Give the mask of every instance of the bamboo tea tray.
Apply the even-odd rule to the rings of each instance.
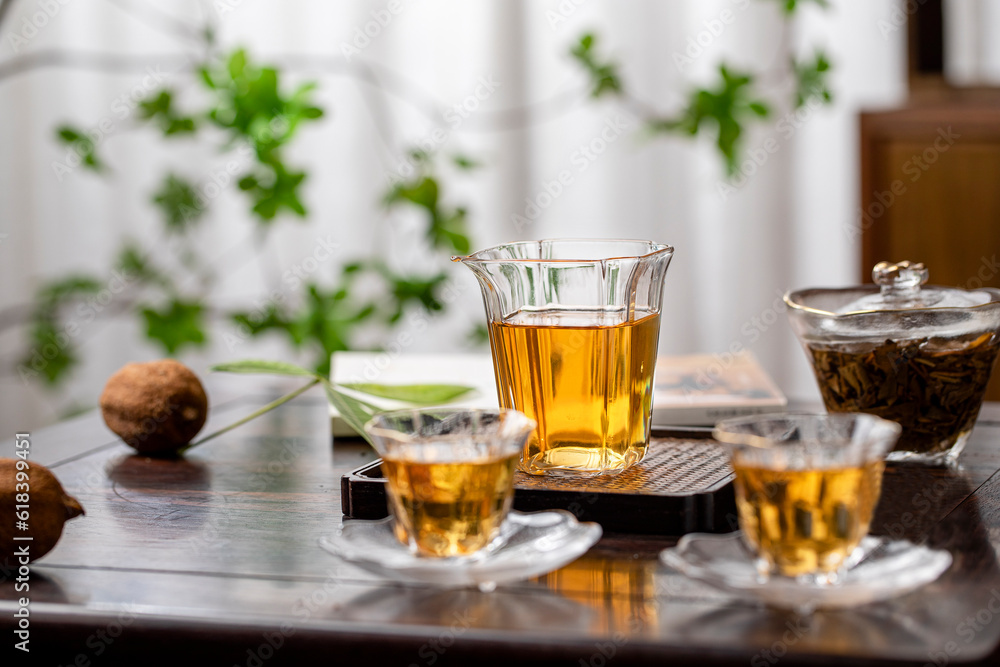
[[[713,441],[696,433],[695,437],[653,436],[645,460],[618,476],[603,478],[581,478],[532,476],[518,471],[515,478],[514,509],[521,511],[556,509],[569,510],[581,520],[598,522],[606,532],[659,535],[680,535],[692,532],[728,532],[734,530],[736,510],[732,482],[734,476],[725,452]],[[387,516],[386,484],[378,459],[341,477],[341,490],[345,519],[379,519]]]

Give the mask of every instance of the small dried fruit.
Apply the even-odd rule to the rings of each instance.
[[[207,418],[208,400],[200,380],[190,369],[175,360],[166,359],[145,363],[131,363],[124,366],[108,380],[100,400],[103,418],[108,427],[132,447],[141,453],[151,455],[171,453],[190,442],[203,426]]]
[[[0,515],[6,520],[0,521],[0,561],[14,566],[17,551],[26,546],[30,562],[47,554],[57,544],[66,521],[85,513],[78,501],[65,493],[63,487],[50,470],[40,464],[13,459],[0,459]],[[14,540],[14,536],[33,538],[29,540]],[[18,505],[27,505],[27,509],[18,509]],[[22,524],[17,516],[26,516]],[[22,470],[16,469],[20,461]]]

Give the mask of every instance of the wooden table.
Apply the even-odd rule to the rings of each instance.
[[[1000,405],[987,405],[957,470],[890,467],[874,531],[923,539],[953,551],[956,563],[938,582],[904,598],[847,612],[820,612],[807,619],[740,601],[660,568],[656,554],[675,539],[608,535],[582,559],[550,575],[486,593],[390,583],[336,559],[317,548],[318,537],[332,533],[341,521],[339,482],[342,474],[373,458],[363,442],[330,442],[326,404],[320,392],[311,393],[190,453],[185,461],[161,461],[135,457],[91,414],[32,434],[31,459],[50,466],[86,508],[87,516],[70,522],[57,549],[33,565],[30,595],[30,657],[14,650],[16,664],[74,665],[165,664],[267,666],[279,664],[396,665],[429,666],[447,664],[681,665],[914,664],[1000,663],[1000,572],[996,557],[1000,535]],[[225,425],[277,395],[270,380],[212,385],[213,410],[207,430]],[[0,635],[11,646],[17,596],[13,581],[0,582]],[[12,439],[0,455],[12,456]]]

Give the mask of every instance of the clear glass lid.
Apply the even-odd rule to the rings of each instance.
[[[974,290],[928,285],[929,271],[922,263],[904,261],[896,263],[882,262],[875,265],[871,274],[875,285],[835,289],[808,289],[789,293],[785,298],[789,306],[832,317],[884,312],[914,311],[934,309],[967,309],[1000,302],[1000,291],[990,288]]]

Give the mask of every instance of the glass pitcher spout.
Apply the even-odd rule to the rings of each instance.
[[[499,400],[502,407],[520,410],[539,423],[534,435],[525,446],[521,459],[521,468],[530,474],[603,474],[619,472],[638,462],[646,453],[651,425],[653,372],[655,367],[664,277],[673,253],[672,246],[645,241],[593,239],[561,239],[510,243],[452,259],[468,266],[479,280],[486,311]]]
[[[465,256],[453,256],[452,261],[462,263],[472,270],[481,285],[489,321],[503,319],[523,309],[581,309],[605,312],[608,319],[614,319],[615,314],[629,321],[660,310],[664,277],[674,251],[672,246],[647,241],[594,239],[553,239],[504,244]]]

